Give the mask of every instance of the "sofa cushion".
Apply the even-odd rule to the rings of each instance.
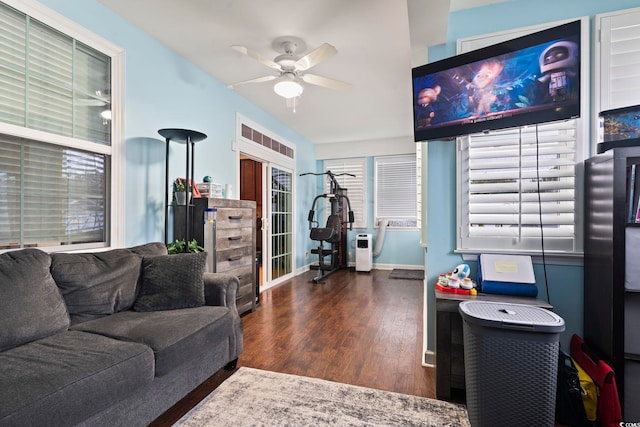
[[[189,360],[200,357],[199,347],[210,345],[229,345],[229,336],[233,329],[233,316],[229,308],[217,306],[204,306],[195,308],[147,312],[126,311],[102,318],[71,326],[72,329],[99,334],[123,340],[143,343],[151,347],[155,355],[156,376],[164,375],[175,367]]]
[[[126,249],[117,249],[108,251],[95,253],[56,253],[51,255],[52,261],[51,272],[64,297],[73,323],[89,320],[131,308],[136,298],[137,284],[140,273],[142,257],[132,253]]]
[[[51,259],[47,253],[36,249],[26,249],[17,251],[9,252],[0,255],[0,352],[65,330],[69,327],[69,315],[63,299],[49,270]]]
[[[204,305],[205,301],[204,294],[204,284],[203,277],[207,255],[206,251],[198,253],[187,253],[171,255],[144,257],[142,263],[142,281],[139,295],[134,304],[133,309],[137,311],[147,311],[168,310],[197,307]]]
[[[154,367],[153,353],[149,347],[143,344],[121,341],[98,335],[75,331],[67,331],[0,353],[0,425],[73,425],[131,395],[140,387],[152,382]]]

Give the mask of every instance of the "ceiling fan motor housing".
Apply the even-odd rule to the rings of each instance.
[[[274,59],[274,62],[280,65],[283,70],[288,71],[294,71],[295,69],[295,64],[299,58],[290,54],[284,54],[279,56]]]

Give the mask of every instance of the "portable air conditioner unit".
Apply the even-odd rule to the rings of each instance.
[[[371,271],[372,267],[372,234],[357,234],[356,237],[356,271]]]

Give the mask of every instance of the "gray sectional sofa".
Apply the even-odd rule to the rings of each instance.
[[[103,426],[143,426],[149,423],[221,368],[233,369],[242,349],[242,325],[235,304],[239,283],[236,277],[223,274],[204,273],[205,254],[168,255],[162,243],[152,243],[131,248],[92,253],[46,253],[37,249],[26,249],[0,254],[0,426],[65,426],[70,425]]]

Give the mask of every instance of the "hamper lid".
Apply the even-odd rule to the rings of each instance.
[[[532,332],[562,332],[565,328],[564,320],[556,314],[546,309],[530,305],[522,304],[506,303],[483,301],[464,301],[459,304],[459,311],[464,321],[487,327],[524,330]]]

